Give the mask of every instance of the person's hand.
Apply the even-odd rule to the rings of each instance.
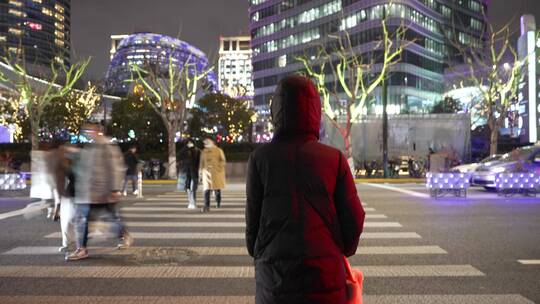
[[[113,191],[109,196],[109,201],[111,202],[115,202],[120,200],[121,196],[121,192],[119,191]]]

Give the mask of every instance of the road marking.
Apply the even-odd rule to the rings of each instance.
[[[221,278],[225,279],[238,278],[254,278],[254,270],[252,266],[150,266],[127,267],[121,266],[0,266],[0,277],[9,278],[158,278],[162,279],[167,278]],[[399,266],[393,265],[389,266],[359,266],[366,277],[472,277],[485,276],[482,272],[470,265],[421,265]]]
[[[402,225],[400,223],[396,222],[365,222],[364,225],[365,228],[393,228],[402,227]]]
[[[356,255],[415,255],[438,254],[447,254],[447,252],[438,246],[362,246],[357,249]],[[201,256],[247,256],[247,251],[245,247],[194,247],[166,247],[176,249],[180,251],[189,251]],[[56,246],[35,246],[31,247],[18,247],[2,253],[4,255],[60,255]],[[88,249],[92,255],[96,254],[109,255],[132,255],[141,250],[146,250],[154,248],[160,248],[162,247],[144,246],[139,247],[131,247],[125,250],[118,250],[113,247],[89,247]]]
[[[198,214],[194,212],[193,214],[182,214],[160,213],[152,213],[148,214],[140,213],[126,213],[122,214],[122,217],[127,218],[149,218],[172,219],[212,219],[216,218],[235,219],[243,219],[245,218],[244,214],[220,214],[210,213]],[[382,214],[367,214],[366,217],[368,219],[387,219],[387,216]]]
[[[209,227],[207,228],[214,227],[234,227],[245,228],[245,222],[126,222],[127,227]]]
[[[230,240],[232,239],[243,240],[246,234],[242,233],[210,233],[188,232],[129,232],[136,239],[196,239],[225,239]],[[418,239],[422,237],[416,233],[410,232],[364,232],[361,236],[362,239]],[[61,238],[60,232],[55,232],[45,236],[45,238]]]
[[[125,207],[121,209],[127,211],[176,211],[195,212],[199,212],[198,210],[188,209],[185,207]],[[245,211],[245,208],[212,208],[214,206],[211,206],[211,212],[232,211]]]
[[[216,227],[232,227],[245,228],[245,222],[127,222],[126,225],[130,227],[181,227],[185,228],[194,227],[203,227],[207,228]],[[396,222],[365,222],[364,225],[365,228],[391,228],[402,227],[402,225]]]
[[[365,185],[371,186],[377,188],[403,193],[414,197],[425,198],[429,198],[429,195],[427,194],[409,190],[403,189],[393,186],[386,185],[380,184],[365,183]]]
[[[360,255],[411,255],[434,254],[447,254],[447,252],[438,246],[360,246],[355,254]]]
[[[63,278],[228,278],[254,278],[254,269],[250,266],[177,266],[173,267],[163,266],[145,266],[133,267],[111,266],[0,266],[0,277]],[[483,273],[470,265],[428,265],[398,266],[393,265],[389,266],[360,266],[363,272],[366,277],[469,277],[484,276]]]
[[[187,251],[200,256],[247,256],[248,254],[246,247],[165,247],[168,248],[173,248],[179,251]],[[41,247],[17,247],[1,254],[5,255],[62,255],[58,251],[58,247],[50,246],[45,246]],[[107,255],[133,255],[142,250],[148,250],[162,248],[164,247],[144,246],[139,247],[133,247],[123,250],[119,250],[114,247],[88,247],[90,254]]]
[[[25,208],[5,213],[0,214],[0,220],[22,215],[26,215],[38,212],[42,210],[43,209],[47,208],[47,205],[46,205],[41,202],[36,202],[38,203],[32,203],[28,204]]]
[[[229,214],[203,213],[205,214],[199,213],[194,213],[192,214],[181,214],[159,213],[152,213],[148,214],[142,213],[128,213],[122,214],[122,217],[127,218],[151,218],[172,219],[214,219],[218,218],[223,219],[243,219],[245,218],[244,214]]]
[[[365,295],[363,299],[365,303],[376,304],[511,304],[535,304],[531,301],[518,294],[489,295],[481,294],[476,295]]]
[[[540,265],[540,260],[518,260],[518,262],[524,265]]]
[[[152,202],[136,203],[132,205],[135,206],[183,206],[183,207],[187,206],[188,201],[182,202],[178,201],[172,202],[160,200],[158,201]],[[236,203],[222,202],[221,205],[223,207],[234,206],[239,207],[247,205],[244,203]]]
[[[197,210],[189,209],[185,207],[123,207],[122,210],[127,211],[172,211],[193,212],[197,212]],[[220,208],[213,208],[213,205],[211,205],[211,212],[232,211],[245,211],[245,208],[226,207]],[[373,208],[367,207],[369,208],[364,208],[365,213],[366,212],[373,212],[376,210]]]
[[[77,303],[107,304],[111,303],[120,304],[168,304],[172,303],[195,304],[255,304],[254,296],[51,296],[0,296],[0,303],[7,304],[18,304],[37,303],[44,304]],[[364,303],[377,304],[485,304],[533,304],[535,303],[517,294],[510,294],[494,295],[479,294],[475,295],[363,295]]]
[[[68,303],[101,304],[108,304],[112,303],[119,304],[169,304],[173,303],[192,304],[255,304],[254,296],[0,296],[0,303],[7,304],[26,304],[30,303],[49,304]]]

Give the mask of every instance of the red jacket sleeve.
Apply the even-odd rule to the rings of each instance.
[[[360,236],[362,232],[365,218],[365,213],[358,196],[355,184],[348,164],[345,157],[340,153],[338,176],[334,196],[335,205],[340,226],[342,236],[344,255],[348,257],[354,255],[358,246]]]

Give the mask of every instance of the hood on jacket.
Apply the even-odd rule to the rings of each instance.
[[[313,136],[318,140],[321,120],[321,103],[319,95],[313,83],[306,77],[296,75],[286,77],[280,81],[276,90],[271,106],[271,110],[272,122],[274,126],[274,138],[288,138],[302,136]]]

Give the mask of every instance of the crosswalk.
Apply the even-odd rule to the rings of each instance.
[[[58,261],[63,258],[57,251],[61,236],[59,232],[44,233],[40,242],[10,249],[1,255],[20,261],[26,256],[43,256],[43,262],[30,265],[18,262],[13,265],[0,265],[0,279],[21,280],[80,280],[113,282],[117,280],[138,286],[135,295],[106,292],[102,294],[91,288],[76,296],[68,293],[18,294],[11,296],[0,296],[0,303],[205,303],[254,303],[254,272],[253,263],[244,246],[245,228],[244,212],[245,200],[244,192],[239,190],[223,191],[223,201],[220,209],[212,208],[210,214],[187,209],[187,198],[184,193],[174,192],[148,196],[143,201],[129,202],[122,207],[124,220],[135,240],[134,247],[124,250],[115,250],[95,234],[91,235],[90,255],[97,258],[68,264]],[[481,292],[462,294],[456,286],[467,284],[468,280],[485,278],[487,274],[472,265],[448,262],[452,250],[427,242],[423,236],[378,210],[375,202],[368,202],[365,207],[367,214],[364,232],[356,255],[350,259],[352,265],[362,270],[366,278],[364,302],[368,304],[452,304],[456,303],[529,304],[533,302],[518,294],[485,294]],[[400,289],[399,285],[416,281],[426,285],[427,294],[412,294],[408,289]],[[395,285],[396,289],[390,293],[378,291],[375,287],[381,285]],[[442,285],[431,294],[428,286],[433,282]],[[210,291],[198,287],[205,285],[214,286]],[[533,264],[538,261],[523,260],[521,264]],[[185,290],[168,289],[169,284],[180,289],[185,285]],[[54,257],[59,259],[51,262]]]

